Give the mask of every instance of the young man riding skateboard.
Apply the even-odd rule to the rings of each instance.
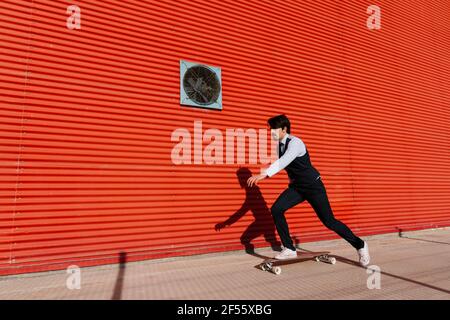
[[[279,235],[283,244],[283,251],[274,257],[279,260],[294,258],[298,255],[290,235],[284,212],[307,199],[319,218],[326,227],[335,232],[349,243],[356,249],[359,256],[359,261],[362,266],[368,266],[370,259],[367,243],[358,237],[343,223],[334,217],[327,195],[325,187],[321,179],[319,172],[312,166],[307,148],[301,139],[290,134],[290,120],[284,115],[279,115],[269,119],[268,123],[271,129],[273,139],[279,141],[279,159],[272,163],[269,168],[259,175],[255,175],[246,180],[249,186],[257,185],[259,181],[274,175],[283,169],[287,171],[290,182],[287,189],[281,193],[271,208],[271,212]]]

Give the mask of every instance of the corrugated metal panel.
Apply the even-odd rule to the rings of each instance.
[[[263,182],[258,189],[246,191],[240,187],[241,167],[257,174],[261,165],[173,165],[171,133],[178,128],[186,128],[193,134],[194,121],[202,120],[203,129],[216,128],[225,134],[227,128],[266,128],[267,117],[286,112],[293,122],[293,133],[304,140],[325,182],[335,214],[361,236],[400,229],[450,225],[449,199],[450,179],[449,152],[450,58],[449,25],[446,19],[450,6],[448,1],[434,1],[432,7],[421,1],[408,1],[408,7],[396,1],[382,1],[382,30],[370,31],[365,26],[369,1],[176,1],[77,1],[69,3],[81,6],[82,30],[66,29],[66,1],[4,1],[0,4],[2,64],[1,166],[1,194],[0,274],[62,268],[71,264],[88,265],[118,261],[120,252],[126,252],[128,260],[162,257],[242,248],[240,237],[249,227],[256,246],[265,246],[264,231],[270,236],[273,229],[269,207],[287,184],[285,172]],[[221,66],[223,76],[223,112],[179,106],[179,63],[180,59]],[[287,213],[292,234],[302,241],[335,238],[333,234],[320,224],[309,205],[303,203]],[[216,233],[213,226],[235,214],[244,214],[230,227]],[[411,8],[417,8],[413,20],[410,14]],[[261,224],[252,224],[256,217]]]
[[[1,112],[0,121],[1,134],[0,139],[0,246],[0,266],[7,266],[14,263],[12,255],[12,238],[15,213],[18,209],[16,205],[18,198],[19,179],[22,169],[20,154],[20,150],[23,137],[22,133],[24,124],[23,115],[26,109],[24,102],[28,84],[28,61],[30,52],[31,6],[27,1],[16,1],[10,4],[0,4],[1,9],[0,19],[2,27],[0,33],[0,47],[1,51],[0,58],[0,73],[1,77],[0,96],[0,108]]]
[[[346,93],[348,97],[353,185],[355,192],[354,210],[360,218],[358,225],[369,232],[392,231],[405,225],[430,225],[448,220],[449,211],[445,208],[449,202],[450,153],[449,133],[450,79],[450,45],[448,34],[450,25],[444,20],[450,11],[450,3],[446,1],[433,2],[432,6],[423,1],[414,1],[407,4],[397,1],[383,1],[381,5],[383,14],[382,31],[369,33],[358,27],[356,16],[364,17],[364,2],[350,6],[346,3],[340,6],[343,28],[343,43]]]

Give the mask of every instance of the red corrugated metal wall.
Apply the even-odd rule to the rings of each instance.
[[[343,1],[186,1],[5,1],[0,2],[1,91],[0,140],[0,274],[6,274],[117,262],[120,252],[126,252],[128,261],[243,248],[239,238],[249,227],[254,246],[268,246],[263,234],[273,232],[269,208],[288,183],[285,172],[261,183],[259,188],[247,191],[240,187],[239,179],[245,179],[245,168],[257,174],[261,164],[173,165],[171,133],[178,128],[186,128],[194,135],[194,121],[202,121],[203,131],[214,128],[225,134],[227,128],[266,129],[266,118],[281,113],[287,114],[293,122],[293,133],[305,141],[315,165],[322,174],[336,216],[361,236],[405,229],[416,229],[450,225],[450,22],[450,1]],[[222,67],[223,111],[179,106],[179,63],[180,59]],[[287,212],[292,234],[302,242],[337,237],[321,224],[308,204],[304,203]],[[366,25],[368,5],[381,6],[381,30],[369,30]],[[66,25],[67,9],[71,4],[81,7],[81,29],[69,30]],[[236,213],[241,214],[233,225],[218,232],[213,228]],[[256,217],[261,224],[252,224]]]

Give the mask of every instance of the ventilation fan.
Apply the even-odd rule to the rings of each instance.
[[[221,71],[220,68],[184,61],[180,61],[180,102],[182,105],[186,105],[216,109],[222,109]]]

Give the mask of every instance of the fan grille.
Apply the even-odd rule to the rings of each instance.
[[[203,105],[207,105],[212,104],[216,102],[220,94],[220,82],[215,72],[204,66],[193,66],[187,70],[184,76],[183,81],[183,86],[186,93],[191,100],[198,104]]]

